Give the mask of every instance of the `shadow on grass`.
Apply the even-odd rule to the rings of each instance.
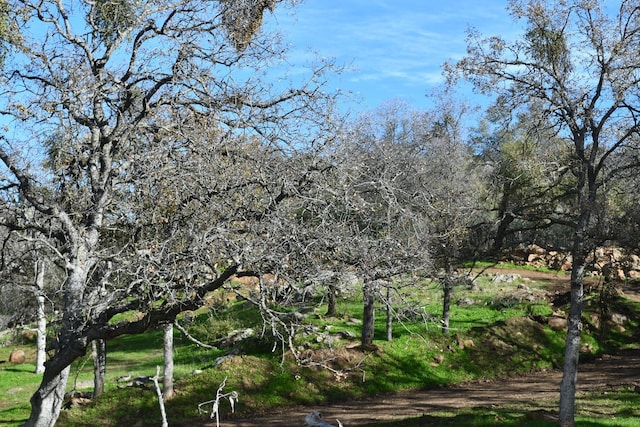
[[[24,418],[24,412],[19,410],[16,408],[10,408],[8,409],[0,410],[0,425],[9,427],[10,426],[19,426],[24,424],[29,418]]]
[[[364,425],[361,427],[421,427],[428,426],[432,427],[445,426],[491,427],[497,426],[528,427],[553,427],[557,425],[557,416],[543,411],[536,411],[524,414],[508,412],[501,410],[472,409],[462,413],[454,414],[428,415],[400,420],[373,423]],[[578,417],[575,424],[581,427],[609,427],[618,426],[631,427],[636,425],[636,418],[627,418],[620,420],[613,419],[600,421],[596,420],[588,420]]]
[[[107,352],[116,352],[120,351],[125,352],[136,351],[155,350],[162,349],[163,343],[163,332],[160,330],[154,329],[141,334],[125,335],[119,337],[108,342],[107,347]]]
[[[539,363],[546,365],[550,364],[555,367],[561,366],[561,357],[564,351],[564,332],[552,331],[536,321],[528,317],[520,317],[497,322],[488,328],[472,329],[469,334],[475,345],[464,353],[461,361],[465,368],[476,375],[481,376],[487,373],[498,375],[506,374],[510,372],[525,371],[536,368]],[[509,361],[509,363],[496,364],[496,360]],[[505,365],[509,367],[507,372],[501,372]]]
[[[502,413],[493,412],[482,414],[471,414],[467,413],[455,415],[424,415],[420,417],[396,421],[382,422],[367,424],[361,427],[409,427],[440,426],[457,426],[480,427],[493,427],[497,425],[503,426],[524,427],[549,427],[554,426],[558,423],[553,421],[527,419],[527,416]]]

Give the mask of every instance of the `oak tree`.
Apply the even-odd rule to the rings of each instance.
[[[572,249],[571,297],[560,398],[559,426],[574,426],[575,397],[584,297],[583,280],[588,253],[593,243],[591,236],[599,193],[612,174],[637,166],[637,151],[639,147],[640,119],[638,105],[640,98],[638,51],[640,47],[640,13],[636,1],[622,0],[614,4],[583,0],[561,1],[526,1],[514,0],[508,5],[512,16],[523,24],[524,32],[518,40],[510,41],[498,36],[484,38],[474,30],[470,31],[466,56],[455,66],[481,93],[496,95],[496,101],[511,111],[534,111],[541,119],[534,122],[550,123],[557,138],[563,139],[572,152],[566,163],[574,177],[573,193],[575,210],[569,213],[572,232]],[[616,153],[628,154],[623,158],[616,158]]]
[[[152,326],[173,321],[179,312],[200,306],[206,293],[217,289],[246,264],[259,263],[267,251],[268,227],[260,224],[284,197],[283,182],[266,175],[274,169],[270,156],[282,157],[309,144],[322,121],[318,116],[329,110],[321,87],[326,65],[310,71],[307,81],[267,78],[264,71],[284,55],[280,45],[260,28],[262,15],[283,2],[256,0],[95,1],[85,2],[12,0],[8,21],[21,30],[0,77],[0,110],[5,126],[0,136],[0,188],[6,213],[1,223],[8,231],[18,226],[39,233],[65,278],[61,288],[61,319],[51,358],[46,362],[42,383],[31,399],[32,410],[27,426],[53,426],[59,414],[71,363],[86,352],[92,342],[145,331]],[[119,313],[135,314],[127,321],[116,321]],[[36,211],[30,218],[25,211]]]

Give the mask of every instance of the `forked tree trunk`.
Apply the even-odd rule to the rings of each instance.
[[[174,397],[173,370],[174,372],[173,347],[173,323],[166,323],[163,325],[164,335],[164,358],[163,381],[163,396],[165,401],[169,400]]]
[[[24,427],[53,427],[57,420],[63,404],[65,391],[70,369],[70,364],[59,373],[53,376],[47,375],[46,371],[39,389],[33,395],[30,400],[32,407],[30,417],[24,425]]]
[[[364,284],[363,291],[364,301],[363,318],[362,335],[361,342],[363,346],[371,345],[373,343],[375,324],[375,287],[373,282],[369,281]]]
[[[106,341],[102,339],[99,339],[92,342],[92,352],[94,363],[94,392],[93,396],[96,397],[104,393],[106,372]]]
[[[38,389],[31,398],[31,410],[30,417],[24,425],[26,427],[54,427],[62,406],[71,364],[78,358],[85,354],[88,344],[85,337],[77,334],[85,322],[83,314],[83,294],[89,268],[83,268],[91,265],[88,261],[75,264],[75,268],[71,269],[63,286],[65,290],[63,315],[56,345],[56,352],[50,360],[46,362],[42,381]],[[86,252],[80,251],[84,258]]]
[[[47,323],[45,309],[44,278],[45,278],[45,263],[41,259],[36,262],[36,290],[37,294],[36,298],[37,304],[37,326],[36,359],[36,368],[35,372],[38,374],[44,373],[45,369],[44,364],[46,360],[46,333]]]

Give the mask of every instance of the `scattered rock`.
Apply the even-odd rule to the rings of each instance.
[[[341,331],[337,334],[339,335],[344,339],[356,339],[357,337],[357,336],[354,332],[350,331]]]
[[[466,297],[459,300],[458,299],[457,305],[460,306],[467,306],[472,305],[476,302],[473,299]]]
[[[240,330],[235,330],[231,332],[226,336],[215,341],[214,346],[223,349],[227,349],[234,346],[240,342],[249,338],[255,335],[255,331],[251,328]]]
[[[62,406],[66,409],[71,409],[79,407],[87,404],[91,402],[92,394],[91,392],[83,392],[73,391],[65,394],[65,402]]]
[[[548,323],[551,328],[552,329],[558,331],[566,330],[567,328],[568,322],[567,324],[567,319],[559,317],[553,317],[553,316],[549,318]]]
[[[610,315],[610,319],[614,324],[619,325],[621,325],[628,321],[628,317],[622,314],[618,313],[613,313]]]
[[[593,346],[589,343],[586,344],[580,348],[580,353],[583,354],[590,354],[594,352],[594,350]]]
[[[21,335],[23,340],[29,342],[35,342],[37,338],[37,332],[32,330],[26,330],[21,333]]]
[[[626,251],[622,248],[609,246],[604,246],[598,248],[587,257],[588,268],[585,274],[601,276],[614,281],[622,281],[640,277],[640,253]],[[560,271],[569,271],[572,267],[572,256],[567,252],[549,250],[534,244],[525,247],[523,246],[514,249],[506,258],[538,267],[544,267]]]
[[[494,283],[511,283],[522,278],[522,276],[518,274],[495,274],[492,279],[493,284]]]
[[[15,364],[21,364],[25,363],[26,357],[25,352],[19,349],[15,349],[11,351],[9,358],[9,362]]]
[[[475,347],[473,340],[469,339],[459,339],[458,342],[458,347],[461,349],[466,349]]]
[[[67,402],[64,406],[65,409],[72,409],[77,408],[81,406],[87,405],[92,400],[85,398],[73,398],[68,401]]]

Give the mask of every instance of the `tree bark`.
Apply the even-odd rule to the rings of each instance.
[[[442,332],[444,334],[448,334],[450,330],[450,310],[452,291],[452,285],[451,280],[446,276],[443,282],[443,310],[442,323],[443,321]]]
[[[97,339],[92,342],[92,352],[94,363],[94,391],[93,396],[96,397],[104,393],[106,372],[106,340],[102,339]]]
[[[37,332],[36,355],[36,373],[41,374],[45,372],[46,350],[46,333],[47,323],[45,309],[45,301],[44,286],[45,268],[44,261],[38,260],[36,263],[36,290],[37,294],[36,298],[37,302]]]
[[[369,281],[363,286],[364,305],[363,316],[362,337],[361,342],[363,346],[365,346],[373,344],[375,325],[375,288],[373,282]]]
[[[583,281],[587,255],[588,232],[592,213],[596,202],[596,176],[593,165],[585,160],[582,165],[578,177],[578,198],[580,212],[576,222],[572,251],[572,263],[570,303],[567,333],[566,337],[563,376],[560,386],[559,427],[575,427],[575,398],[579,359],[580,339],[583,326],[582,321],[582,314],[584,302],[584,290]],[[577,151],[582,154],[582,149]]]
[[[500,206],[498,214],[500,218],[500,221],[494,237],[492,248],[492,252],[494,256],[499,257],[505,241],[509,227],[515,219],[515,217],[512,213],[507,211],[509,199],[508,195],[504,195],[501,200]],[[509,191],[505,184],[503,192]]]
[[[570,304],[566,339],[562,381],[560,387],[559,426],[564,427],[575,427],[575,399],[579,359],[580,341],[582,329],[582,313],[584,302],[584,291],[583,280],[586,261],[583,238],[577,236],[572,253],[573,261],[571,277]],[[583,235],[579,231],[578,236]]]
[[[563,375],[560,387],[560,401],[559,424],[562,427],[571,427],[575,426],[575,398],[579,360],[580,340],[582,328],[582,323],[581,318],[583,306],[583,288],[582,273],[572,273],[571,288],[571,299],[565,348],[565,357],[563,369]],[[574,270],[584,270],[583,265],[579,268]]]
[[[164,336],[164,345],[163,349],[164,353],[163,386],[163,395],[165,401],[169,400],[174,397],[173,370],[174,372],[173,347],[173,323],[168,322],[163,324]]]
[[[328,285],[328,295],[327,293],[328,303],[327,311],[326,315],[329,316],[335,316],[337,312],[337,304],[336,291],[336,287],[335,283],[332,283]]]
[[[391,298],[391,283],[388,283],[386,290],[386,341],[391,342],[393,338],[392,336],[393,330],[393,314]]]
[[[83,316],[82,297],[88,269],[81,267],[88,266],[90,262],[79,262],[74,264],[75,268],[69,269],[69,274],[63,287],[65,291],[64,296],[64,312],[60,329],[55,343],[56,353],[45,364],[45,370],[42,381],[38,389],[31,398],[31,414],[24,427],[53,427],[59,415],[63,402],[65,390],[69,374],[70,365],[79,357],[85,354],[88,344],[85,336],[79,335],[80,328],[85,322]],[[84,260],[84,252],[80,258]]]
[[[30,399],[32,408],[30,417],[24,425],[24,427],[53,427],[57,420],[63,404],[65,391],[70,369],[70,364],[60,372],[50,376],[46,371],[41,384],[39,388]]]

